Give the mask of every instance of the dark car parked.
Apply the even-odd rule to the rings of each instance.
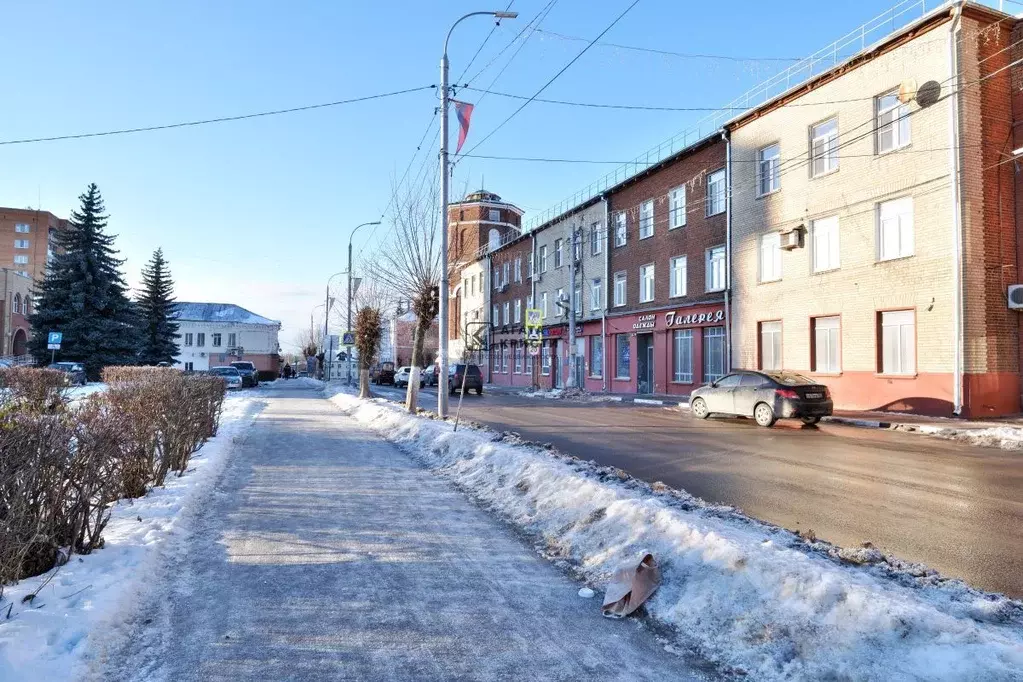
[[[242,376],[243,383],[243,387],[257,387],[259,384],[258,371],[252,362],[246,361],[237,361],[229,364],[236,368]]]
[[[74,385],[85,386],[87,381],[85,368],[82,364],[74,362],[59,362],[49,365],[49,369],[57,370],[63,372],[67,375],[68,383]]]
[[[478,365],[472,364],[453,364],[449,370],[448,387],[450,393],[454,393],[462,389],[464,379],[464,389],[467,391],[474,390],[478,395],[482,395],[483,391],[482,375]]]
[[[395,367],[393,362],[381,362],[374,383],[378,385],[395,385]]]
[[[422,372],[423,380],[426,386],[435,386],[439,385],[439,367],[436,363],[425,368]]]
[[[753,417],[759,426],[770,427],[780,418],[798,418],[807,424],[816,424],[824,416],[831,416],[833,409],[833,402],[828,388],[796,373],[784,371],[756,371],[740,370],[726,376],[717,381],[694,390],[690,397],[690,409],[694,417],[703,419],[712,414],[720,414]]]

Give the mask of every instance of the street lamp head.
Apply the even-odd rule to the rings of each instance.
[[[517,12],[509,11],[496,11],[492,14],[498,19],[513,19],[517,18],[518,14]]]

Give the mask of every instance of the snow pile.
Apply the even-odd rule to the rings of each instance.
[[[788,531],[749,519],[731,508],[715,506],[659,483],[649,486],[616,469],[564,456],[507,434],[469,428],[453,432],[450,422],[408,415],[387,401],[364,401],[340,392],[331,400],[353,418],[393,440],[494,511],[541,540],[546,554],[578,572],[592,586],[602,586],[622,560],[650,550],[663,570],[663,584],[645,608],[652,617],[674,628],[678,645],[718,664],[722,669],[762,679],[839,679],[1018,680],[1023,666],[1023,603],[980,592],[954,580],[945,581],[921,567],[887,561],[871,547],[845,552],[826,543],[808,542]]]
[[[620,402],[623,400],[619,397],[593,394],[583,389],[574,388],[572,389],[528,389],[518,392],[517,395],[521,397],[554,400],[568,400],[582,402]]]
[[[1003,426],[984,428],[955,428],[927,425],[919,425],[918,431],[935,437],[967,443],[972,445],[1001,448],[1007,450],[1023,450],[1023,428],[1010,426]]]
[[[97,656],[104,642],[112,641],[155,577],[167,541],[187,532],[188,518],[200,505],[205,493],[211,490],[227,461],[236,439],[243,433],[263,404],[251,396],[227,396],[218,434],[192,456],[188,472],[183,477],[169,476],[164,487],[155,489],[143,498],[118,501],[104,535],[105,547],[86,556],[73,555],[67,564],[55,570],[5,587],[0,602],[0,681],[78,680],[89,660]],[[29,603],[23,603],[23,597],[38,591],[38,595]]]

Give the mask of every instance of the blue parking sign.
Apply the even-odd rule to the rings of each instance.
[[[54,331],[50,331],[48,334],[48,338],[47,342],[49,350],[59,350],[62,342],[62,332]]]

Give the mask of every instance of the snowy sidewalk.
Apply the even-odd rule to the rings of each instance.
[[[578,586],[537,555],[505,525],[473,505],[447,482],[427,471],[369,429],[344,416],[318,392],[286,384],[268,392],[268,404],[230,464],[179,565],[170,567],[161,599],[155,599],[149,632],[133,638],[128,651],[114,652],[105,679],[188,680],[312,680],[697,679],[683,659],[665,651],[650,633],[631,622],[611,622],[600,617],[598,600],[576,597]]]

